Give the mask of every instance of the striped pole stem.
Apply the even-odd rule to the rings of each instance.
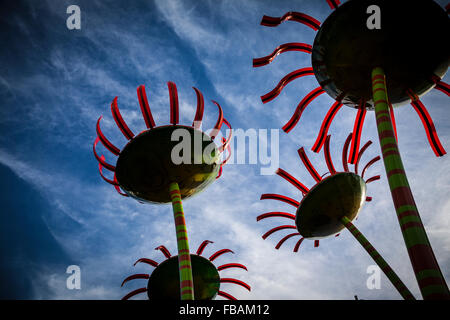
[[[450,293],[431,247],[411,191],[403,165],[392,125],[388,103],[388,98],[386,90],[386,81],[383,69],[378,67],[372,70],[372,89],[376,120],[381,149],[385,168],[394,204],[402,233],[410,259],[420,290],[424,300],[433,299],[450,299]]]
[[[177,238],[178,256],[179,266],[180,286],[181,300],[194,300],[194,289],[190,254],[187,233],[187,231],[181,199],[181,195],[178,184],[175,182],[170,184],[169,190],[171,199],[175,222],[176,234]]]
[[[372,245],[352,223],[345,215],[341,220],[343,224],[363,247],[376,263],[379,267],[385,274],[390,281],[400,294],[405,300],[416,300],[412,294],[402,281],[388,264],[379,253]]]

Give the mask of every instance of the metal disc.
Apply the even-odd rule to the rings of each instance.
[[[299,232],[304,238],[315,239],[323,238],[340,232],[344,227],[339,220],[344,216],[352,220],[357,216],[363,205],[366,197],[366,185],[364,181],[360,176],[350,172],[341,172],[324,179],[314,186],[302,200],[297,210],[295,223]]]
[[[332,13],[321,26],[315,38],[312,55],[312,64],[317,81],[332,98],[339,99],[348,106],[357,107],[362,99],[368,102],[365,108],[372,109],[371,72],[374,67],[381,67],[385,70],[389,98],[392,104],[400,104],[410,101],[407,91],[409,89],[419,96],[425,93],[435,85],[430,78],[434,75],[442,78],[448,69],[450,58],[450,50],[448,38],[450,31],[450,20],[447,14],[438,4],[430,0],[415,1],[395,0],[354,0],[346,2]],[[380,9],[381,29],[368,29],[367,21],[371,15],[366,10],[371,5],[377,5]]]
[[[178,256],[174,256],[159,264],[158,266],[152,273],[148,282],[147,293],[150,300],[180,300],[180,284],[178,266]],[[194,287],[195,300],[211,300],[215,298],[220,288],[220,277],[217,269],[212,262],[202,256],[191,254],[191,259]]]
[[[200,192],[216,179],[220,166],[218,150],[211,137],[204,133],[191,127],[178,125],[171,125],[154,128],[143,132],[131,140],[120,153],[116,166],[116,176],[121,188],[130,196],[144,202],[161,203],[170,202],[169,185],[173,182],[178,182],[182,198],[190,197]],[[182,155],[186,161],[182,160],[186,163],[174,163],[172,153],[176,156]],[[182,151],[180,147],[181,142],[186,143],[187,147]],[[177,132],[183,138],[178,138]],[[177,141],[172,141],[172,136]]]

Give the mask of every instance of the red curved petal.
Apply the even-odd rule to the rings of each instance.
[[[193,127],[197,129],[199,129],[201,125],[203,117],[204,109],[204,99],[202,94],[201,91],[194,87],[192,88],[195,90],[197,98],[197,104],[196,113],[194,118]]]
[[[342,153],[342,162],[345,173],[349,171],[348,166],[347,159],[348,149],[350,142],[352,139],[352,133],[350,133],[345,142],[344,145]]]
[[[337,9],[340,4],[340,1],[338,0],[326,0],[331,9]]]
[[[218,291],[217,295],[218,293],[218,295],[223,297],[229,300],[237,300],[236,298],[231,295],[227,293],[222,291]]]
[[[151,128],[155,127],[155,122],[152,115],[148,101],[147,96],[144,85],[140,85],[137,89],[137,94],[140,107],[144,120],[146,124],[147,128],[151,129]]]
[[[96,149],[96,147],[101,138],[97,137],[93,145],[93,149],[94,155],[99,163],[104,167],[109,170],[113,172],[115,171],[115,166],[114,166],[110,164],[103,160],[105,159],[101,157],[97,154]]]
[[[134,133],[131,131],[122,117],[118,107],[117,101],[118,97],[115,97],[112,102],[111,105],[111,110],[114,120],[124,136],[129,140],[130,140],[134,137]]]
[[[308,68],[304,68],[296,70],[283,77],[274,89],[261,97],[261,99],[264,104],[276,98],[281,92],[286,85],[292,81],[300,77],[311,75],[315,75],[312,67],[306,67]]]
[[[309,104],[311,102],[317,97],[325,92],[321,87],[317,87],[304,97],[298,105],[293,115],[289,121],[284,125],[282,129],[287,133],[289,133],[296,125],[300,119],[302,114],[305,109]]]
[[[105,147],[106,148],[115,155],[119,155],[120,153],[120,149],[113,145],[104,135],[101,130],[100,126],[100,122],[102,118],[102,115],[98,120],[97,122],[96,129],[97,134],[100,140]]]
[[[377,176],[374,176],[366,180],[366,184],[367,184],[380,179],[380,175],[375,175]]]
[[[137,260],[134,264],[134,266],[138,263],[145,263],[154,267],[157,267],[159,264],[155,261],[151,259],[145,258],[141,258]]]
[[[261,25],[269,27],[275,27],[279,25],[285,21],[293,21],[301,23],[306,25],[310,27],[316,31],[320,28],[321,23],[317,20],[310,16],[302,13],[296,12],[288,12],[281,17],[277,17],[263,16],[261,23]]]
[[[219,152],[222,152],[228,147],[231,140],[232,134],[232,128],[229,122],[224,118],[223,117],[223,122],[228,128],[228,136],[224,142],[223,142],[222,146],[219,147]],[[231,150],[230,148],[229,150]]]
[[[282,195],[276,194],[262,194],[260,200],[264,200],[268,199],[281,201],[289,204],[297,208],[300,204],[299,202],[293,199]]]
[[[450,85],[442,81],[439,77],[435,76],[433,76],[432,79],[435,84],[435,86],[434,88],[444,93],[448,96],[450,96]],[[448,12],[450,5],[450,4],[446,6],[447,12]]]
[[[357,160],[355,164],[355,173],[358,174],[358,168],[361,158],[363,154],[366,150],[372,143],[373,142],[369,140],[361,149],[359,152]]]
[[[373,164],[381,159],[380,156],[378,156],[374,158],[369,161],[364,168],[361,175],[361,178],[364,178],[364,175],[367,169]]]
[[[143,293],[147,291],[147,288],[140,288],[138,289],[137,289],[131,292],[124,296],[121,300],[127,300],[132,297],[138,294]]]
[[[329,134],[325,140],[324,149],[324,155],[326,163],[331,175],[337,174],[336,173],[336,171],[334,167],[330,153],[330,140],[331,136]]]
[[[179,120],[179,105],[177,89],[176,85],[172,82],[167,82],[168,86],[170,101],[170,123],[174,125],[178,124]]]
[[[446,154],[446,152],[442,145],[438,136],[433,122],[426,108],[419,99],[411,103],[421,120],[427,135],[428,140],[430,145],[436,156],[440,157]]]
[[[227,253],[231,253],[235,254],[234,253],[232,250],[228,249],[224,249],[220,250],[215,253],[208,258],[210,259],[208,260],[213,261],[221,255]]]
[[[327,113],[321,125],[320,131],[318,136],[312,148],[312,151],[316,152],[316,153],[320,151],[325,141],[330,126],[335,116],[342,106],[344,104],[340,103],[342,102],[336,101],[331,107]]]
[[[227,143],[227,139],[223,138],[222,139],[223,146],[224,145],[227,144],[226,150],[227,150],[227,156],[223,162],[222,161],[222,165],[225,165],[227,163],[231,156],[231,146],[228,144]]]
[[[304,239],[303,237],[300,239],[299,239],[295,246],[293,250],[293,252],[298,252],[300,246]]]
[[[117,185],[114,186],[117,192],[121,195],[127,197],[129,197],[129,195],[125,193],[124,194],[121,190],[115,174],[114,175],[114,181]]]
[[[223,111],[220,105],[216,101],[212,100],[213,103],[217,106],[219,111],[219,115],[216,123],[210,135],[213,140],[218,134],[219,133],[223,123],[224,122]]]
[[[298,148],[298,153],[303,163],[312,177],[313,177],[316,182],[320,182],[321,181],[321,177],[316,170],[312,164],[307,156],[305,151],[303,147],[302,146],[299,150]]]
[[[222,283],[231,283],[239,285],[245,288],[249,291],[251,291],[251,287],[249,285],[242,281],[232,278],[221,278],[220,281]]]
[[[279,168],[276,172],[276,174],[277,174],[293,185],[297,188],[304,194],[308,193],[309,191],[309,189],[299,181],[283,169]]]
[[[207,245],[213,243],[213,241],[205,240],[200,244],[200,245],[197,250],[196,253],[197,255],[201,255],[202,254],[204,250]]]
[[[290,51],[299,51],[307,53],[311,53],[312,51],[312,46],[308,44],[304,43],[286,43],[277,47],[271,54],[264,57],[258,58],[253,59],[253,67],[260,67],[271,63],[275,58],[277,56],[282,53]]]
[[[248,271],[247,269],[244,265],[236,263],[230,263],[222,265],[218,267],[217,266],[218,271],[223,271],[221,270],[232,268],[240,268],[245,270]]]
[[[264,240],[269,236],[274,233],[281,230],[288,229],[296,229],[296,226],[294,225],[283,225],[274,228],[265,233],[262,237]]]
[[[357,156],[359,152],[360,141],[363,125],[367,110],[362,106],[366,103],[364,102],[361,107],[362,108],[358,110],[355,120],[353,131],[352,140],[348,162],[352,164],[355,164]]]
[[[161,245],[154,249],[156,250],[160,250],[164,255],[168,260],[171,256],[171,253],[169,251],[165,246]]]
[[[221,164],[220,166],[217,177],[216,176],[216,180],[220,178],[222,174],[223,168],[221,167],[223,167]]]
[[[131,280],[138,279],[149,279],[149,274],[135,274],[133,275],[132,275],[123,280],[122,285],[121,283],[121,287],[127,282]]]
[[[282,217],[290,219],[295,220],[296,216],[292,214],[284,212],[269,212],[260,215],[257,217],[257,221],[258,221],[271,217]]]
[[[282,245],[285,241],[292,237],[301,235],[297,232],[296,233],[292,233],[287,235],[279,241],[275,248],[276,249],[278,250]]]
[[[99,172],[102,178],[108,183],[115,186],[118,186],[118,183],[116,181],[112,180],[111,180],[107,178],[103,175],[103,167],[101,163],[99,163]],[[100,158],[104,161],[105,161],[105,157],[102,155]]]

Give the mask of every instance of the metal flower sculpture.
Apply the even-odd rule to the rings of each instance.
[[[237,263],[229,263],[223,264],[217,267],[212,263],[218,257],[226,253],[234,253],[229,249],[222,249],[214,253],[208,258],[203,257],[202,254],[206,246],[213,242],[208,240],[204,240],[195,253],[190,255],[192,263],[194,291],[196,294],[196,300],[213,300],[217,295],[230,300],[236,300],[236,298],[226,292],[220,290],[221,283],[229,283],[239,285],[250,291],[251,287],[246,283],[234,278],[223,278],[218,273],[226,269],[234,268],[247,269],[244,265]],[[178,256],[172,256],[165,246],[160,246],[155,249],[161,251],[166,259],[160,263],[148,258],[141,258],[136,261],[134,265],[138,263],[145,263],[155,268],[151,274],[134,274],[128,277],[122,282],[122,286],[130,280],[139,279],[148,279],[147,287],[143,287],[132,291],[121,299],[126,300],[138,294],[147,292],[148,298],[152,300],[179,300],[180,294],[180,283],[178,275],[177,260]]]
[[[184,126],[179,124],[179,109],[177,89],[173,82],[168,82],[168,86],[170,98],[170,125],[156,126],[149,105],[144,85],[137,87],[137,95],[142,113],[147,129],[136,135],[132,132],[123,119],[119,110],[116,96],[111,105],[112,115],[121,132],[129,141],[121,150],[110,142],[101,131],[100,126],[101,116],[97,122],[97,136],[93,149],[94,154],[99,163],[100,176],[107,182],[113,185],[122,196],[129,196],[141,202],[158,203],[172,203],[177,238],[179,267],[181,290],[181,299],[194,300],[193,282],[186,225],[182,204],[182,199],[190,197],[200,192],[221,175],[222,169],[228,158],[220,162],[221,155],[227,150],[229,158],[230,148],[231,126],[224,117],[222,109],[218,103],[213,101],[219,110],[219,116],[213,129],[209,135],[200,130],[204,109],[204,99],[202,93],[194,87],[197,97],[197,107],[195,117],[192,126]],[[186,133],[190,141],[188,150],[184,152],[190,151],[189,162],[174,163],[172,159],[172,152],[179,142],[172,140],[172,136],[177,130]],[[105,157],[97,154],[96,147],[100,141],[105,148],[118,157],[115,166],[105,161]],[[230,128],[228,138],[222,138],[220,146],[216,146],[214,141],[224,124]],[[103,173],[103,168],[113,172],[113,179],[108,179]],[[195,146],[200,141],[200,148]]]
[[[301,202],[285,196],[276,194],[262,194],[261,200],[269,199],[282,201],[296,207],[296,215],[285,212],[269,212],[258,216],[257,221],[272,217],[281,217],[294,220],[294,224],[281,225],[267,231],[262,237],[265,239],[277,231],[288,229],[294,229],[298,232],[291,233],[283,237],[274,248],[279,249],[289,238],[299,237],[294,247],[293,251],[297,253],[304,239],[314,240],[314,247],[318,247],[320,239],[334,235],[338,236],[342,229],[347,228],[351,233],[378,265],[404,299],[414,299],[412,294],[393,270],[371,244],[351,222],[356,219],[365,201],[371,201],[371,197],[366,197],[366,184],[379,179],[379,174],[364,181],[364,174],[371,165],[381,158],[378,156],[369,161],[365,166],[360,175],[358,173],[358,166],[362,155],[372,142],[368,141],[362,148],[355,165],[354,172],[350,172],[346,159],[348,155],[348,147],[352,136],[351,132],[344,145],[342,155],[344,172],[337,172],[330,156],[329,146],[330,136],[326,137],[324,151],[325,159],[330,175],[325,178],[318,173],[307,157],[303,147],[298,150],[299,155],[304,165],[316,182],[310,190],[294,177],[282,169],[278,169],[276,173],[292,184],[302,192],[303,196]]]

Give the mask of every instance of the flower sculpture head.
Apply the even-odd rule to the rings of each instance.
[[[354,165],[358,154],[361,133],[367,110],[374,109],[371,72],[376,67],[382,67],[386,75],[387,92],[389,96],[390,114],[394,118],[392,105],[398,105],[410,101],[413,107],[420,117],[425,129],[430,145],[437,156],[441,156],[446,153],[439,140],[432,120],[425,107],[418,98],[434,87],[450,96],[450,86],[441,81],[447,70],[450,61],[448,45],[444,35],[450,33],[450,23],[447,13],[435,2],[427,0],[421,1],[357,0],[347,1],[341,7],[339,0],[326,0],[332,9],[336,9],[323,23],[304,13],[290,12],[279,18],[264,16],[261,22],[264,26],[275,27],[285,21],[293,21],[301,23],[317,31],[313,45],[302,43],[285,43],[276,48],[272,54],[253,60],[253,66],[258,67],[268,64],[278,55],[287,51],[300,51],[311,54],[312,66],[295,70],[283,78],[273,90],[261,97],[262,102],[266,103],[276,98],[288,83],[300,77],[314,75],[320,85],[302,99],[291,118],[283,127],[284,132],[290,132],[298,122],[307,105],[317,97],[326,92],[336,101],[332,106],[324,119],[318,136],[312,150],[318,153],[322,147],[330,125],[335,115],[344,104],[358,109],[353,130],[353,137],[348,161]],[[367,21],[370,16],[368,8],[376,6],[380,9],[381,25],[379,29],[368,28]]]
[[[208,258],[203,257],[202,254],[205,248],[211,241],[205,240],[198,248],[196,254],[191,254],[194,288],[196,295],[196,300],[212,300],[218,295],[231,300],[237,300],[232,295],[220,290],[221,283],[230,283],[239,285],[250,291],[251,287],[244,282],[233,278],[224,278],[220,277],[219,272],[226,269],[233,268],[247,269],[244,265],[236,263],[228,263],[216,267],[212,262],[221,255],[227,253],[234,253],[229,249],[223,249],[216,252]],[[128,281],[136,279],[148,279],[147,287],[143,287],[130,292],[121,299],[126,300],[138,294],[147,292],[148,298],[152,300],[180,300],[180,283],[178,272],[178,256],[171,256],[170,252],[164,246],[160,246],[155,249],[161,251],[167,259],[160,263],[147,258],[142,258],[137,260],[134,265],[138,263],[143,263],[156,267],[151,274],[135,274],[128,277],[122,282],[122,286]]]
[[[297,252],[304,238],[315,240],[315,247],[319,246],[319,239],[337,234],[345,227],[342,222],[343,216],[352,221],[357,217],[365,201],[371,201],[371,197],[366,197],[366,184],[379,179],[379,175],[364,180],[365,171],[374,163],[381,158],[378,156],[369,161],[363,169],[360,176],[358,172],[358,166],[362,155],[372,142],[368,141],[362,148],[355,165],[354,172],[350,172],[346,159],[352,134],[350,134],[345,142],[342,155],[344,172],[337,172],[330,157],[329,147],[330,135],[326,138],[324,150],[324,154],[327,166],[331,175],[325,178],[318,173],[309,160],[303,148],[298,150],[301,160],[311,175],[316,180],[316,185],[309,189],[298,180],[282,169],[278,169],[276,173],[300,190],[304,196],[301,203],[288,197],[276,194],[262,194],[261,200],[269,199],[282,201],[296,207],[296,215],[284,212],[268,212],[257,217],[257,221],[271,217],[284,217],[295,221],[294,225],[281,225],[270,230],[263,235],[263,239],[278,231],[286,229],[295,229],[299,231],[287,235],[278,242],[276,249],[280,248],[285,241],[292,237],[299,236],[300,238],[294,247],[294,252]]]
[[[257,221],[271,217],[282,217],[294,220],[296,224],[279,226],[270,230],[263,235],[263,239],[280,230],[289,229],[294,229],[298,231],[287,235],[280,240],[275,248],[279,249],[286,240],[293,237],[300,237],[292,251],[297,252],[304,239],[314,240],[314,247],[319,247],[319,239],[334,235],[338,236],[340,231],[346,227],[378,265],[404,299],[415,299],[409,290],[380,254],[352,223],[359,213],[365,201],[371,201],[371,197],[366,197],[366,184],[379,179],[379,174],[364,181],[364,174],[371,165],[381,158],[378,156],[369,161],[362,171],[361,175],[358,174],[358,167],[361,157],[366,149],[370,146],[371,141],[367,142],[362,148],[355,165],[354,172],[350,172],[346,161],[349,143],[353,134],[350,134],[344,145],[342,157],[344,172],[336,172],[329,153],[330,136],[326,137],[324,150],[326,163],[331,175],[323,179],[309,161],[303,148],[299,149],[298,152],[303,163],[317,183],[310,190],[299,181],[282,169],[278,169],[277,174],[281,176],[299,189],[304,196],[301,202],[278,194],[262,194],[261,199],[270,199],[282,201],[292,205],[297,209],[295,215],[284,212],[268,212],[257,217]]]
[[[170,98],[170,125],[156,126],[155,122],[151,113],[144,86],[138,86],[137,95],[142,113],[147,129],[136,135],[132,132],[123,119],[119,110],[116,96],[111,105],[111,109],[114,120],[123,134],[129,141],[122,150],[113,145],[104,135],[100,128],[101,116],[97,121],[97,138],[94,144],[94,154],[99,162],[100,174],[105,181],[113,185],[121,195],[130,196],[144,202],[161,203],[171,202],[169,187],[172,182],[177,182],[180,188],[181,197],[186,198],[198,193],[206,187],[221,175],[222,166],[226,163],[226,159],[220,163],[221,154],[226,150],[230,151],[229,144],[231,136],[231,129],[230,125],[223,115],[222,109],[218,103],[214,101],[219,110],[219,116],[213,130],[209,135],[200,130],[204,109],[204,99],[202,93],[194,87],[197,97],[197,108],[194,121],[191,127],[178,124],[179,120],[179,110],[177,88],[173,82],[168,82],[168,86]],[[187,138],[188,161],[174,162],[172,156],[174,149],[178,143],[174,138]],[[99,156],[95,150],[99,141],[118,158],[115,166],[106,162],[104,156]],[[214,141],[224,123],[229,127],[230,133],[227,139],[223,138],[219,147],[215,145]],[[115,173],[112,180],[105,177],[102,171],[103,167]],[[187,152],[185,147],[181,152]],[[182,155],[184,160],[186,155]]]

